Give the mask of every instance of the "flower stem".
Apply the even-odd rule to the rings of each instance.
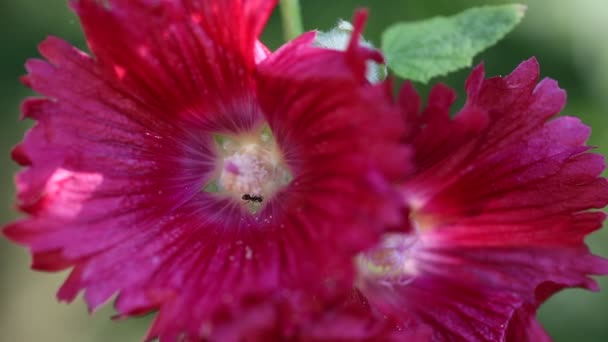
[[[280,3],[281,14],[283,26],[285,40],[288,41],[302,34],[303,30],[301,11],[299,0],[281,0]]]

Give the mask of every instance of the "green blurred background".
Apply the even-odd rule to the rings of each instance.
[[[476,61],[485,60],[488,75],[506,74],[524,59],[535,55],[540,62],[543,75],[557,79],[568,92],[568,105],[564,113],[578,115],[594,128],[591,144],[599,146],[598,151],[608,153],[608,131],[607,127],[608,97],[608,0],[532,0],[522,2],[528,4],[528,12],[523,24],[504,40],[478,57]],[[89,316],[81,299],[70,305],[56,303],[55,292],[67,274],[43,274],[29,270],[29,258],[25,250],[0,239],[0,341],[138,341],[143,335],[152,317],[116,322],[110,320],[112,310],[111,305]],[[19,216],[13,209],[14,186],[11,179],[18,167],[8,158],[11,147],[18,142],[31,122],[18,122],[20,101],[32,93],[18,82],[18,77],[24,73],[23,63],[28,58],[37,56],[36,45],[48,35],[59,36],[84,49],[85,45],[77,19],[66,6],[66,0],[1,0],[0,5],[0,172],[0,223],[5,223]],[[365,36],[378,46],[382,29],[398,20],[415,20],[437,15],[448,15],[475,5],[505,3],[505,1],[403,0],[302,0],[305,29],[329,29],[340,17],[348,20],[356,7],[370,7],[371,13]],[[540,310],[540,318],[556,341],[608,341],[608,292],[594,293],[569,289],[551,300]],[[277,10],[270,21],[262,39],[273,49],[280,45],[282,34]],[[593,235],[588,241],[597,254],[608,255],[608,230]],[[448,83],[462,94],[462,86],[468,71],[463,71],[438,80]],[[599,279],[604,288],[608,288],[608,279]],[[426,93],[426,88],[419,84],[419,89]]]

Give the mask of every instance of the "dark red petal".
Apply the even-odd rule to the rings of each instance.
[[[349,65],[344,63],[345,57],[341,52],[314,48],[302,40],[281,50],[260,65],[260,99],[263,110],[271,127],[284,151],[288,163],[294,166],[295,179],[293,191],[311,199],[312,203],[301,202],[300,207],[310,206],[307,214],[329,212],[345,216],[336,221],[344,223],[346,228],[366,215],[365,208],[373,207],[377,210],[383,210],[388,216],[380,220],[393,220],[399,215],[389,206],[376,204],[385,203],[380,193],[390,193],[389,188],[375,181],[375,174],[383,174],[395,179],[401,175],[409,153],[408,149],[397,144],[404,134],[404,127],[395,124],[398,113],[391,108],[382,86],[361,86],[362,80],[348,79]],[[359,239],[358,248],[371,243],[373,236],[365,236],[365,230],[355,231],[348,229],[339,235],[347,247],[354,238]],[[361,217],[353,216],[349,208],[362,208]],[[327,233],[341,229],[341,225],[327,227]],[[370,186],[378,192],[380,198],[369,192]],[[370,228],[376,225],[368,218]],[[304,57],[300,63],[294,56]],[[351,238],[349,231],[355,234]]]
[[[81,20],[88,43],[99,64],[109,74],[114,74],[118,81],[149,105],[157,108],[166,115],[194,117],[219,114],[245,116],[240,120],[253,120],[246,116],[250,112],[240,113],[239,105],[250,97],[251,74],[257,61],[267,54],[257,41],[259,35],[276,2],[256,0],[208,1],[203,2],[188,0],[175,1],[113,0],[105,7],[102,2],[94,0],[73,0],[72,5]],[[236,127],[226,127],[234,131]]]
[[[404,121],[408,124],[408,139],[417,134],[418,134],[420,126],[419,114],[421,103],[421,99],[410,81],[406,81],[402,86],[398,98],[398,103],[400,107]]]
[[[605,214],[589,210],[603,208],[608,202],[608,182],[601,175],[605,165],[603,156],[590,153],[586,141],[591,130],[574,117],[553,118],[564,107],[566,96],[554,80],[546,79],[537,84],[539,72],[538,63],[533,59],[521,64],[511,75],[484,80],[483,65],[473,71],[466,84],[468,98],[464,107],[453,119],[449,115],[449,107],[453,101],[453,92],[442,86],[436,86],[431,93],[428,105],[418,120],[422,125],[412,138],[416,149],[417,173],[402,188],[412,208],[411,218],[418,229],[419,240],[411,255],[417,273],[415,280],[393,295],[385,294],[387,303],[403,303],[402,307],[414,308],[422,320],[445,332],[446,336],[458,336],[467,340],[495,340],[507,336],[507,340],[547,340],[534,317],[536,307],[559,290],[569,287],[581,287],[597,291],[597,285],[590,275],[608,274],[608,260],[591,255],[584,242],[585,237],[602,226]],[[449,306],[472,313],[490,298],[496,299],[503,295],[513,296],[501,306],[506,310],[498,321],[479,322],[490,335],[481,335],[479,329],[461,316],[451,316]],[[405,117],[412,118],[412,106],[401,100]],[[422,284],[429,293],[428,298],[416,291]],[[492,317],[492,313],[474,315],[482,320]],[[369,301],[379,303],[379,295],[374,292]],[[415,99],[410,88],[406,86],[407,98]],[[442,311],[432,309],[445,304]],[[443,299],[443,303],[428,304]]]
[[[517,312],[513,320],[509,324],[507,334],[506,342],[551,342],[552,340],[550,336],[545,331],[535,316],[535,312],[534,308],[524,307]]]

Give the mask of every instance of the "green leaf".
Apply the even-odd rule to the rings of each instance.
[[[525,14],[526,6],[517,4],[472,8],[450,17],[437,17],[422,21],[397,23],[386,29],[382,35],[382,50],[385,55],[388,67],[396,74],[403,78],[426,83],[433,77],[440,76],[462,68],[471,66],[475,55],[493,45],[501,39],[519,23]]]

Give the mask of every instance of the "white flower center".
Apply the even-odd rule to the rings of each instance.
[[[219,167],[218,175],[214,181],[207,185],[206,190],[226,194],[248,207],[249,211],[253,213],[257,212],[276,192],[289,183],[292,177],[282,157],[281,152],[267,129],[260,129],[258,133],[231,137],[218,137],[219,153],[217,162]]]
[[[267,196],[275,191],[276,186],[280,183],[280,178],[281,168],[273,158],[271,153],[267,149],[255,144],[249,144],[244,146],[236,152],[224,158],[220,178],[220,186],[227,191],[236,195],[240,198],[245,194]]]
[[[383,236],[382,240],[377,246],[370,250],[359,254],[356,258],[356,262],[359,280],[364,288],[368,284],[392,286],[397,285],[404,285],[412,281],[417,274],[416,264],[414,259],[411,257],[412,251],[418,239],[417,234],[392,233],[388,233]]]

